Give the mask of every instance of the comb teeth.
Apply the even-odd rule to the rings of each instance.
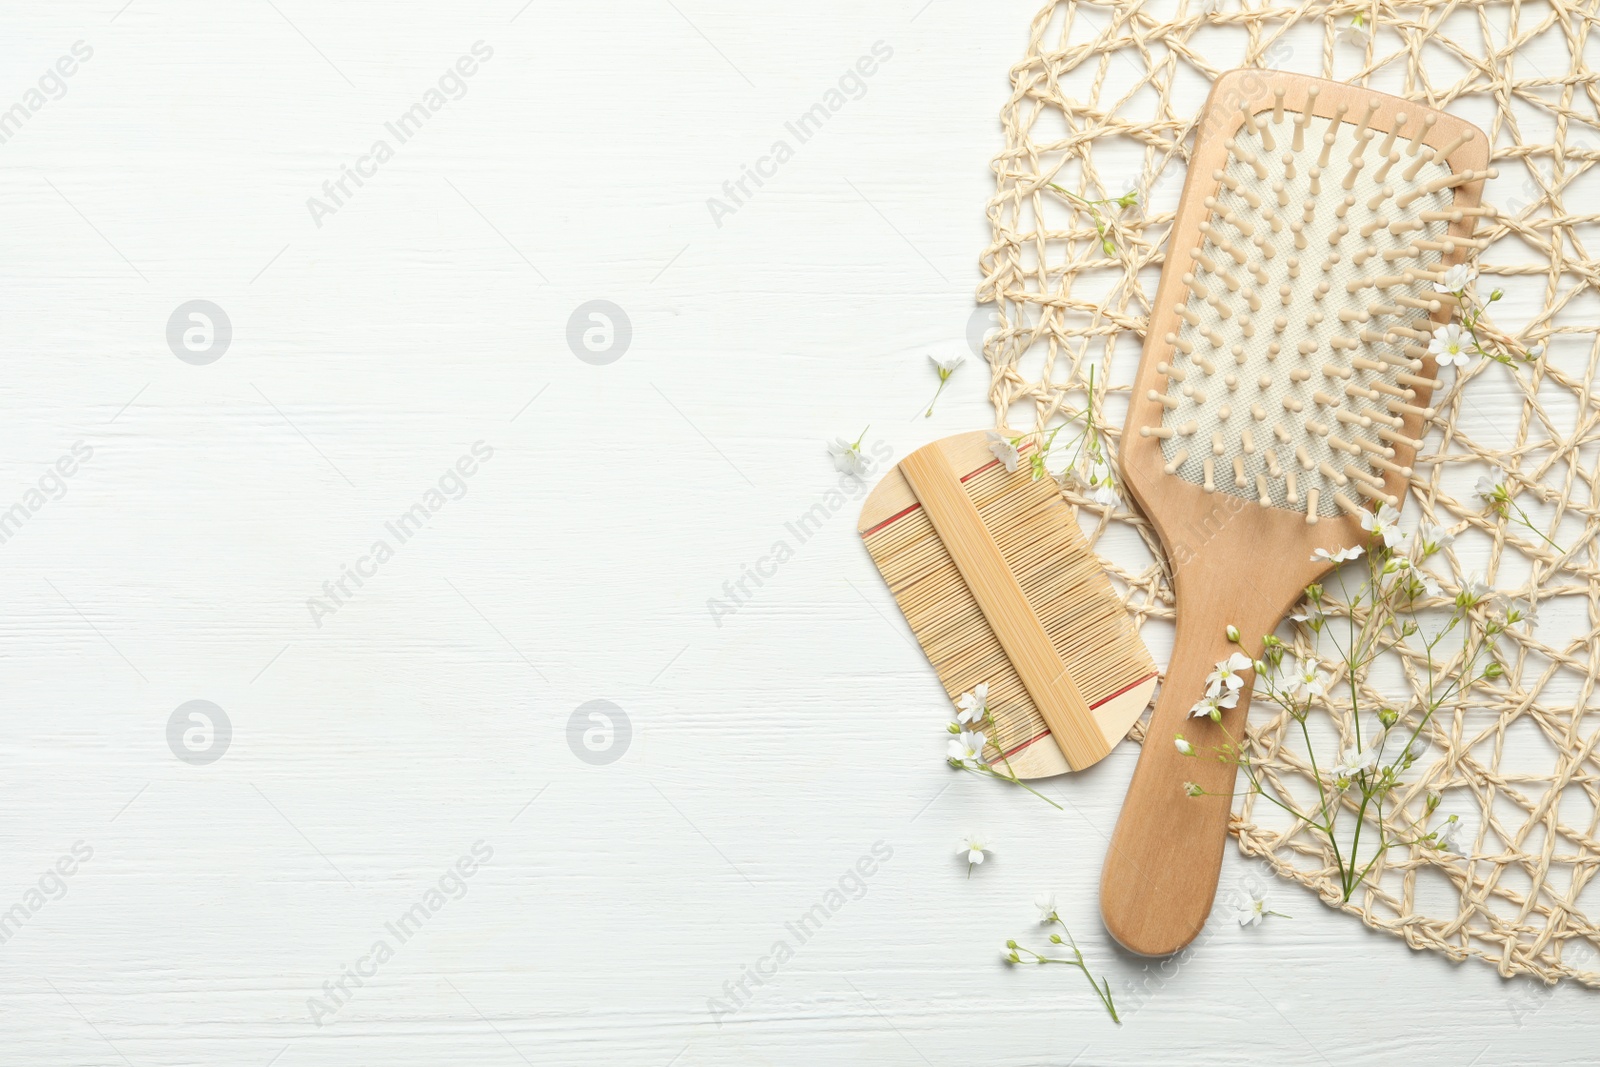
[[[1084,700],[1093,708],[1142,683],[1154,688],[1155,668],[1126,611],[1052,479],[1032,480],[1026,463],[1011,474],[979,444],[964,446],[975,471],[962,469],[961,486]],[[984,682],[996,721],[985,757],[994,761],[1007,753],[1020,776],[1033,777],[1067,770],[1048,741],[1017,754],[1046,733],[1046,723],[922,504],[901,508],[899,499],[881,506],[882,520],[866,518],[873,502],[863,512],[863,541],[952,699]],[[1148,689],[1135,698],[1128,726],[1148,699]]]
[[[1411,473],[1395,460],[1394,444],[1414,448],[1421,444],[1402,432],[1406,417],[1431,418],[1435,410],[1418,401],[1418,390],[1439,384],[1418,374],[1434,324],[1429,317],[1454,304],[1432,290],[1446,257],[1484,243],[1449,234],[1451,224],[1489,209],[1453,207],[1455,189],[1493,172],[1449,170],[1447,157],[1476,136],[1469,130],[1439,149],[1424,142],[1437,119],[1433,113],[1401,112],[1388,130],[1371,128],[1382,104],[1375,98],[1338,106],[1332,118],[1312,114],[1318,87],[1310,87],[1305,111],[1289,112],[1279,89],[1261,111],[1246,110],[1227,145],[1226,163],[1211,174],[1215,184],[1196,246],[1172,251],[1188,292],[1168,341],[1164,378],[1148,396],[1161,407],[1161,425],[1142,428],[1143,436],[1160,438],[1165,472],[1203,488],[1306,514],[1307,523],[1395,500],[1385,487],[1385,475]],[[1294,215],[1285,226],[1274,206]]]

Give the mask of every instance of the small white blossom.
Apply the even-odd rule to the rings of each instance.
[[[981,865],[984,861],[986,852],[991,851],[982,835],[970,832],[963,840],[962,847],[957,850],[957,855],[964,855],[969,866],[969,875],[971,866]]]
[[[1098,458],[1091,462],[1087,475],[1079,475],[1089,491],[1088,495],[1097,504],[1107,507],[1116,507],[1121,501],[1115,489],[1115,478],[1110,466]]]
[[[956,762],[982,761],[982,753],[987,740],[983,732],[962,730],[959,736],[948,742],[948,758]]]
[[[1294,613],[1289,616],[1292,620],[1308,624],[1314,629],[1319,628],[1327,616],[1319,604],[1313,602],[1307,604],[1306,611]]]
[[[1416,543],[1420,548],[1424,557],[1434,554],[1454,542],[1454,535],[1448,532],[1445,527],[1431,522],[1423,521],[1419,525],[1416,535]]]
[[[1057,913],[1056,897],[1054,893],[1047,893],[1036,896],[1034,903],[1039,910],[1041,923],[1049,923],[1055,921]]]
[[[1195,783],[1187,781],[1183,783],[1183,788],[1186,795],[1190,797],[1198,797],[1204,795],[1204,788]]]
[[[1491,594],[1491,588],[1482,574],[1476,573],[1464,578],[1456,598],[1457,607],[1470,609],[1485,600]]]
[[[1336,39],[1341,43],[1364,48],[1370,39],[1371,31],[1361,16],[1357,15],[1351,22],[1340,27],[1336,33]]]
[[[1438,597],[1442,590],[1437,580],[1428,571],[1424,570],[1408,557],[1401,556],[1394,558],[1391,562],[1394,567],[1398,582],[1404,583],[1404,587],[1414,598],[1419,590],[1430,597]]]
[[[1175,747],[1183,756],[1194,756],[1196,753],[1195,747],[1180,734],[1175,736]]]
[[[1507,621],[1511,623],[1522,622],[1527,624],[1530,631],[1538,619],[1538,606],[1530,598],[1513,602],[1509,607],[1507,613]]]
[[[1325,548],[1316,548],[1310,558],[1314,562],[1326,562],[1337,564],[1356,559],[1364,553],[1364,548],[1358,545],[1331,552]]]
[[[1020,456],[1016,447],[1011,441],[995,431],[991,430],[987,432],[989,451],[1002,462],[1008,472],[1014,473],[1018,468]]]
[[[1269,910],[1267,899],[1264,894],[1258,896],[1246,892],[1235,904],[1235,917],[1241,927],[1254,925],[1260,922],[1269,914],[1278,914]]]
[[[854,443],[847,442],[844,438],[840,437],[827,445],[828,451],[837,470],[841,472],[859,477],[866,475],[869,471],[869,465],[862,453],[860,438]]]
[[[1356,777],[1361,773],[1373,769],[1377,764],[1381,739],[1380,734],[1363,750],[1352,758],[1336,764],[1331,772],[1337,781],[1347,781]]]
[[[942,358],[930,354],[929,358],[935,366],[941,381],[946,379],[965,362],[965,356],[960,354]]]
[[[1430,834],[1436,847],[1442,851],[1461,853],[1459,839],[1464,827],[1458,815],[1450,813],[1439,827]]]
[[[1379,506],[1377,513],[1363,512],[1359,519],[1361,526],[1374,537],[1381,537],[1385,545],[1392,550],[1404,549],[1408,535],[1399,528],[1399,513],[1397,508],[1386,503]]]
[[[1435,289],[1440,292],[1457,293],[1464,291],[1475,279],[1476,271],[1465,264],[1458,264],[1446,269],[1443,279],[1434,283]]]
[[[987,710],[988,682],[977,684],[973,690],[963,694],[957,701],[958,712],[957,719],[963,723],[977,724],[983,721]]]
[[[1226,658],[1217,662],[1215,669],[1206,679],[1206,696],[1217,697],[1225,692],[1233,697],[1236,704],[1237,693],[1243,686],[1242,672],[1250,669],[1254,662],[1242,653],[1235,652]]]
[[[1460,325],[1451,323],[1436,328],[1428,345],[1428,351],[1440,366],[1466,367],[1470,358]]]
[[[1236,707],[1239,699],[1238,693],[1232,690],[1226,690],[1218,695],[1203,697],[1192,706],[1188,716],[1209,718],[1215,721],[1220,720],[1222,711]]]
[[[1295,696],[1302,699],[1312,697],[1326,697],[1330,677],[1321,671],[1319,662],[1315,659],[1307,659],[1302,661],[1291,676],[1295,689]]]

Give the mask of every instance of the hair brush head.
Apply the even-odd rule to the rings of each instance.
[[[1143,374],[1130,421],[1141,437],[1159,439],[1162,473],[1200,487],[1303,514],[1307,523],[1381,503],[1399,505],[1434,387],[1427,347],[1435,322],[1454,311],[1455,297],[1435,289],[1448,264],[1483,243],[1466,235],[1481,207],[1463,204],[1464,192],[1491,172],[1452,166],[1452,156],[1485,138],[1455,119],[1444,143],[1431,147],[1439,117],[1402,101],[1350,89],[1360,102],[1317,106],[1322,87],[1312,82],[1288,101],[1293,87],[1266,88],[1262,89],[1216,117],[1228,132],[1202,131],[1166,266],[1145,358],[1156,374]]]

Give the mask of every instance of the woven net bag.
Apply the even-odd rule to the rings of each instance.
[[[1468,118],[1490,134],[1499,175],[1484,191],[1501,216],[1478,229],[1492,243],[1479,257],[1478,299],[1501,287],[1507,297],[1492,308],[1495,325],[1522,347],[1545,346],[1536,363],[1511,368],[1486,360],[1447,379],[1405,510],[1407,526],[1425,518],[1455,531],[1455,543],[1433,562],[1447,600],[1475,574],[1505,597],[1531,600],[1538,619],[1502,634],[1497,647],[1506,674],[1440,709],[1391,812],[1395,831],[1419,816],[1429,790],[1466,825],[1457,853],[1405,845],[1390,849],[1346,902],[1331,847],[1267,803],[1242,798],[1231,824],[1242,850],[1369,925],[1458,960],[1477,956],[1502,972],[1600,986],[1600,881],[1600,716],[1586,713],[1596,695],[1596,642],[1600,640],[1600,549],[1594,535],[1600,459],[1600,415],[1591,388],[1600,358],[1600,88],[1583,55],[1600,50],[1593,3],[1308,3],[1274,7],[1228,0],[1056,0],[1037,14],[1003,114],[1004,136],[979,299],[995,313],[983,346],[1000,423],[1043,430],[1083,404],[1090,371],[1113,451],[1186,165],[1195,114],[1218,74],[1241,65],[1297,70],[1405,96]],[[1153,532],[1125,505],[1107,509],[1065,489],[1148,638],[1172,623],[1172,602]],[[1265,778],[1307,810],[1314,786],[1290,719],[1258,699],[1250,731]],[[1421,689],[1419,649],[1402,645],[1378,663],[1360,685],[1362,705],[1400,704]],[[1527,524],[1490,511],[1473,487],[1484,476],[1504,478]],[[1331,746],[1350,736],[1348,714],[1329,709],[1317,725]],[[1295,652],[1310,651],[1309,634],[1298,629]],[[1136,206],[1112,202],[1134,190]]]

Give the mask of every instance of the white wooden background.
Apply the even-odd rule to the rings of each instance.
[[[934,386],[926,355],[964,352],[1007,69],[1021,57],[1035,0],[749,5],[698,0],[609,3],[97,0],[8,6],[0,16],[0,109],[24,105],[4,143],[2,510],[23,505],[0,550],[5,714],[0,866],[0,1061],[8,1065],[697,1064],[1594,1063],[1594,994],[1504,982],[1482,964],[1454,966],[1362,928],[1286,884],[1268,886],[1283,918],[1244,931],[1220,914],[1191,954],[1159,965],[1117,953],[1096,919],[1097,871],[1136,750],[1052,787],[1067,812],[941,766],[947,705],[854,534],[854,498],[803,544],[787,528],[838,484],[821,442],[864,427],[897,458],[930,438],[990,423],[979,366],[962,368],[930,421],[915,417]],[[1070,969],[1003,967],[1005,938],[1037,938],[1032,898],[1048,889],[1124,1007],[1116,1028]],[[632,341],[609,365],[581,361],[567,343],[569,316],[591,299],[624,309]],[[211,363],[177,358],[167,319],[190,300],[213,301],[232,322],[231,344]],[[385,131],[480,42],[492,53],[406,144]],[[892,53],[806,144],[785,131],[879,43]],[[784,138],[796,151],[735,212],[715,220],[705,203]],[[222,708],[232,740],[169,746],[168,719],[193,699]],[[610,762],[587,763],[568,725],[590,700],[616,705]],[[384,138],[395,153],[319,221],[306,204]],[[793,549],[722,619],[706,606],[783,541]],[[443,481],[449,498],[404,545],[385,528]],[[954,854],[960,835],[981,828],[996,853],[969,881]],[[307,601],[360,562],[365,582],[315,619]],[[309,1003],[356,965],[369,973],[335,1011]],[[803,945],[787,928],[816,904],[843,903]],[[713,1004],[758,964],[768,973],[728,1016]],[[403,944],[387,928],[418,901],[439,907]],[[1228,853],[1221,895],[1267,876]],[[478,443],[490,456],[459,482],[446,473]],[[466,879],[447,875],[475,846],[492,857]],[[380,537],[397,548],[380,566],[362,560]]]

